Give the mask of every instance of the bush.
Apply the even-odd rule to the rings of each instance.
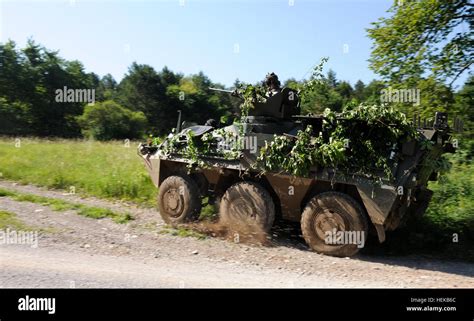
[[[135,112],[125,108],[113,101],[110,100],[86,106],[83,115],[79,116],[77,120],[85,137],[92,138],[99,140],[124,139],[128,139],[141,138],[144,134],[147,121],[145,115],[141,112]]]
[[[434,194],[426,213],[422,217],[413,216],[409,218],[404,226],[391,233],[387,237],[387,241],[371,251],[398,255],[403,254],[427,254],[435,257],[457,259],[474,262],[474,168],[471,164],[455,163],[450,172],[441,176],[439,181],[430,183],[429,188],[433,190]],[[452,155],[450,159],[456,159]]]

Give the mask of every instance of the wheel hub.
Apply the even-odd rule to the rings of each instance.
[[[314,221],[314,228],[317,234],[320,239],[326,239],[326,232],[333,232],[334,230],[339,231],[345,231],[345,224],[344,220],[341,215],[331,210],[326,210],[317,216]]]
[[[167,212],[172,216],[178,216],[181,214],[183,206],[183,201],[181,196],[177,190],[175,189],[170,189],[165,193],[164,198],[164,202]]]

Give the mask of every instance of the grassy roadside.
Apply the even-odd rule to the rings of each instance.
[[[193,237],[202,240],[207,238],[207,235],[204,234],[189,228],[184,227],[180,226],[175,228],[170,226],[166,226],[158,233],[163,234],[169,234],[174,236],[185,237]]]
[[[16,139],[12,138],[0,138],[0,178],[17,181],[25,184],[30,183],[56,189],[74,190],[78,194],[95,196],[105,198],[128,200],[150,206],[155,205],[157,190],[152,184],[142,162],[136,154],[137,142],[120,141],[104,142],[96,142],[81,140],[66,140],[62,139],[52,140],[29,138]]]
[[[26,194],[0,188],[0,197],[9,197],[16,201],[23,202],[28,202],[35,203],[50,207],[53,211],[60,211],[75,210],[80,215],[91,218],[99,219],[108,217],[117,223],[126,223],[132,219],[131,215],[127,213],[119,213],[108,209],[96,207],[92,207],[81,204],[74,203],[63,200],[35,195],[33,194]]]
[[[28,231],[32,229],[31,227],[25,224],[20,220],[18,219],[14,213],[8,212],[9,211],[0,210],[0,230],[4,230],[8,228],[16,230],[19,230]]]
[[[455,164],[449,174],[440,178],[440,181],[429,185],[434,192],[433,198],[427,211],[424,217],[414,223],[418,228],[412,243],[417,243],[416,249],[423,245],[435,252],[442,251],[445,256],[460,259],[474,261],[474,166],[471,164]]]
[[[403,227],[387,234],[387,239],[385,243],[377,245],[371,252],[394,255],[421,254],[444,259],[453,259],[474,262],[474,166],[470,164],[453,162],[453,167],[449,173],[440,177],[439,181],[430,183],[429,188],[435,192],[427,211],[422,217],[410,217]]]

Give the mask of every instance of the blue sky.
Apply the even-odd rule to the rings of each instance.
[[[391,6],[393,0],[293,0],[278,0],[234,1],[184,0],[184,6],[180,5],[180,1],[118,1],[0,1],[0,41],[13,40],[22,48],[29,36],[49,49],[59,50],[61,56],[69,60],[77,59],[84,64],[86,71],[97,73],[101,76],[109,72],[119,81],[133,61],[143,64],[148,64],[159,70],[166,65],[173,71],[188,74],[202,71],[214,81],[230,86],[236,78],[246,82],[255,82],[263,79],[266,73],[274,71],[283,79],[292,78],[301,79],[324,56],[331,57],[325,69],[333,69],[339,79],[349,80],[353,84],[359,79],[367,82],[376,77],[369,69],[367,60],[370,55],[371,41],[367,38],[365,29],[380,17],[386,15],[385,11]]]

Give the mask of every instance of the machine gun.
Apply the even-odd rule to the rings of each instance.
[[[232,90],[229,90],[217,88],[210,87],[207,89],[219,92],[229,93],[232,96],[237,97],[243,99],[243,97],[238,93],[236,89]]]

